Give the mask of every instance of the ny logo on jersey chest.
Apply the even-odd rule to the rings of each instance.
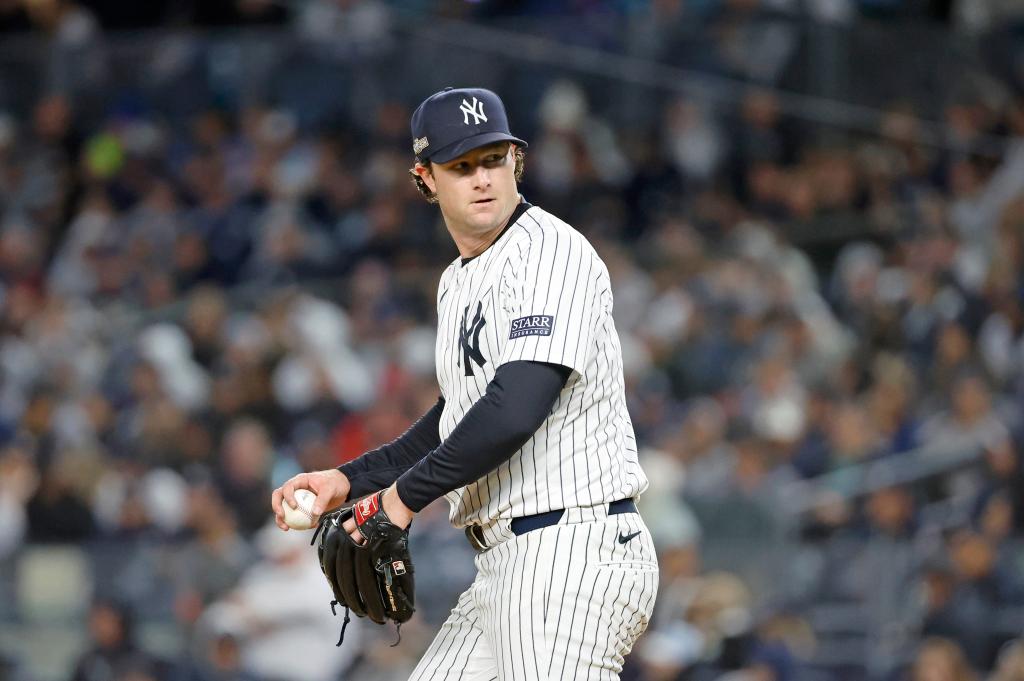
[[[460,329],[459,340],[462,356],[461,363],[467,376],[475,376],[472,365],[473,361],[481,368],[487,363],[479,348],[479,339],[481,331],[486,323],[482,313],[482,302],[479,302],[471,324],[467,325],[469,305],[465,307]]]

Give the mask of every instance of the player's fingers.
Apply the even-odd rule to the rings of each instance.
[[[360,545],[364,543],[365,539],[357,528],[355,521],[351,517],[343,523],[343,529],[351,538],[356,544]]]
[[[333,485],[321,483],[315,491],[317,495],[313,505],[314,517],[315,521],[329,506],[336,493]]]
[[[271,502],[273,512],[275,517],[275,521],[278,527],[286,531],[290,528],[283,521],[283,509],[281,505],[282,497],[283,496],[281,488],[278,488],[273,491]]]
[[[306,488],[306,482],[307,474],[303,473],[293,477],[281,487],[284,500],[293,508],[296,508],[298,505],[294,497],[295,489]]]

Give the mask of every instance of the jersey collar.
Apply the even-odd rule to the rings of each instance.
[[[498,242],[502,237],[533,204],[528,203],[520,194],[520,200],[504,227],[498,235],[486,249],[480,253],[471,257],[461,258],[461,265],[464,266],[484,253]]]

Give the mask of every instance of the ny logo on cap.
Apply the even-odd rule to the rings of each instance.
[[[471,115],[474,119],[474,124],[478,125],[482,122],[487,122],[488,119],[483,110],[483,102],[473,97],[471,106],[464,98],[461,103],[460,109],[464,115],[464,124],[469,125],[469,118]]]

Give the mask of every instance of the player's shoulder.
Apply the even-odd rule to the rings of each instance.
[[[461,258],[457,258],[447,266],[442,272],[438,281],[438,296],[440,297],[448,288],[456,270],[461,266]]]
[[[553,246],[556,242],[572,245],[574,249],[581,248],[588,257],[597,257],[596,252],[584,235],[562,219],[538,206],[534,205],[524,212],[517,222],[514,238],[518,245],[528,244],[537,246],[550,242]],[[563,252],[568,253],[569,249],[563,247]]]
[[[517,230],[517,234],[521,239],[525,235],[554,234],[554,233],[571,232],[578,235],[579,233],[567,223],[555,215],[536,205],[532,205],[518,218],[517,225],[523,229]]]

